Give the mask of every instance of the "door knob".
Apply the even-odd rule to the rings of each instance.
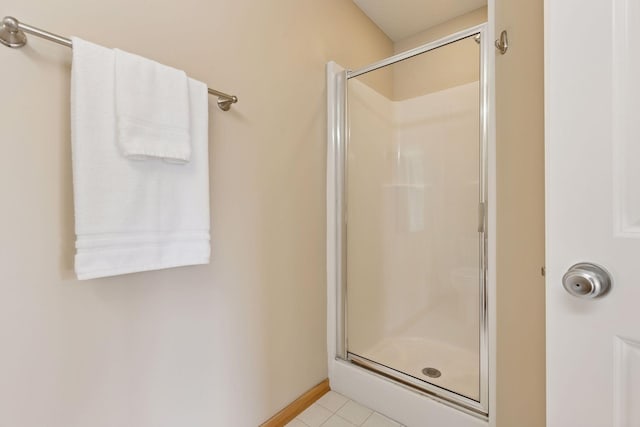
[[[595,298],[606,294],[611,285],[611,281],[609,273],[600,266],[590,263],[579,263],[570,267],[563,277],[562,281],[565,289],[568,293],[574,296],[584,298]]]

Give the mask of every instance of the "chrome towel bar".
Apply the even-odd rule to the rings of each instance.
[[[27,38],[25,33],[30,34],[67,47],[72,48],[73,46],[71,39],[54,34],[20,22],[15,18],[8,16],[3,18],[0,28],[0,43],[12,48],[19,48],[23,46],[27,43]],[[217,103],[220,109],[224,111],[228,111],[233,103],[239,102],[236,96],[227,94],[208,87],[208,93],[219,97]]]

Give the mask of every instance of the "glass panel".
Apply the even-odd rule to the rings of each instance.
[[[480,302],[482,273],[481,260],[481,235],[478,231],[479,203],[481,199],[480,74],[480,47],[471,37],[348,80],[349,135],[346,165],[347,241],[346,247],[348,352],[370,360],[399,372],[478,401],[480,390]]]

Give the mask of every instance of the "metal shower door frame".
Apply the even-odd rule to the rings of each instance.
[[[486,419],[489,408],[489,336],[487,275],[488,227],[488,184],[489,92],[489,77],[488,72],[489,50],[493,45],[487,37],[486,23],[463,30],[356,70],[345,70],[337,76],[335,84],[334,126],[330,136],[335,145],[335,241],[336,325],[335,357],[363,368],[460,410]],[[399,372],[395,370],[349,353],[347,343],[347,309],[346,248],[347,231],[346,218],[347,211],[346,194],[346,184],[347,168],[346,158],[349,138],[347,98],[347,83],[350,79],[473,36],[479,36],[480,50],[480,127],[479,131],[480,143],[480,195],[481,217],[479,233],[481,275],[480,282],[480,358],[479,362],[480,380],[479,398],[477,401],[448,390]]]

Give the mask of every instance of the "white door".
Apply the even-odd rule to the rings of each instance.
[[[547,311],[547,427],[640,427],[640,0],[545,0],[546,130]],[[580,262],[591,262],[606,267],[612,279],[611,291],[599,298],[588,299],[572,296],[562,287],[562,277],[571,265]],[[572,283],[580,291],[580,284]]]

